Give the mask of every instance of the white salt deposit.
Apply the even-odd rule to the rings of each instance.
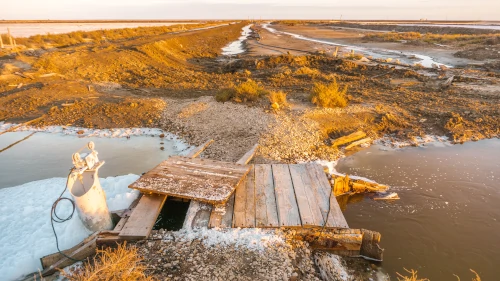
[[[286,243],[284,237],[272,230],[266,230],[257,228],[249,229],[231,228],[233,229],[209,229],[205,228],[187,229],[182,229],[167,235],[164,238],[165,241],[175,238],[175,241],[182,241],[186,242],[195,240],[199,240],[203,242],[205,246],[210,247],[214,246],[227,247],[242,247],[257,251],[263,251],[267,248],[279,245],[285,245]]]
[[[163,133],[167,139],[176,140],[179,138],[171,133],[164,133],[161,129],[155,128],[124,128],[102,129],[91,129],[79,127],[65,126],[46,126],[38,128],[39,127],[25,126],[21,126],[13,131],[45,132],[48,133],[60,133],[66,135],[76,135],[84,137],[100,137],[117,138],[135,136],[158,136]],[[18,124],[0,122],[0,132],[2,132],[18,125]]]
[[[52,204],[58,197],[66,185],[66,178],[50,178],[0,190],[0,214],[0,258],[0,275],[2,280],[12,280],[41,269],[40,258],[57,251],[55,241],[50,222],[50,213]],[[125,176],[111,177],[99,180],[106,194],[106,200],[110,211],[127,208],[138,195],[138,191],[129,189],[128,186],[140,176],[130,174]],[[61,250],[69,248],[77,244],[91,233],[83,226],[76,213],[71,220],[61,224],[55,224]],[[58,205],[57,212],[61,217],[65,217],[71,212],[71,204],[65,200]],[[62,196],[71,198],[68,191]]]

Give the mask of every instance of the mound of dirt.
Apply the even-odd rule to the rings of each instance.
[[[491,46],[487,47],[479,47],[477,48],[460,51],[454,54],[455,57],[464,58],[482,61],[484,60],[495,59],[500,59],[500,46]]]

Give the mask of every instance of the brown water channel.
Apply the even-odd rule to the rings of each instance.
[[[473,269],[478,272],[483,280],[500,280],[500,140],[493,139],[451,146],[435,145],[397,150],[388,150],[380,146],[373,146],[340,161],[336,168],[338,172],[361,176],[392,186],[392,191],[398,193],[402,200],[390,202],[375,201],[366,196],[351,197],[344,213],[350,227],[373,229],[382,233],[382,245],[385,249],[384,262],[380,265],[394,278],[396,272],[404,273],[404,268],[418,270],[418,276],[440,281],[457,280],[453,274],[460,276],[461,280],[472,280],[472,274],[468,269]]]

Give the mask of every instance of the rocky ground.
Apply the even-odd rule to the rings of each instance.
[[[287,232],[255,229],[209,230],[204,229],[188,230],[184,229],[176,232],[158,231],[150,236],[149,240],[142,241],[135,243],[149,268],[147,273],[159,280],[284,280],[367,280],[378,276],[385,280],[376,265],[353,269],[348,269],[346,265],[348,261],[334,255],[323,252],[312,251],[305,242],[287,239]]]

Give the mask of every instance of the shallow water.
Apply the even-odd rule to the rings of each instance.
[[[13,37],[27,37],[39,34],[44,35],[48,33],[57,34],[66,33],[76,31],[89,31],[105,29],[112,29],[133,28],[140,27],[163,26],[167,26],[179,24],[193,24],[193,22],[183,23],[185,22],[171,22],[167,23],[19,23],[15,24],[11,23],[7,24],[4,23],[0,24],[0,33],[7,33],[7,28],[9,28]]]
[[[230,43],[222,49],[222,54],[227,56],[239,54],[244,52],[245,50],[243,43],[248,37],[251,33],[251,25],[248,25],[244,27],[243,26],[241,35],[237,40]]]
[[[324,44],[342,47],[364,54],[366,56],[370,56],[374,58],[381,59],[398,59],[402,62],[408,64],[413,64],[417,63],[422,65],[423,67],[430,68],[434,65],[440,66],[444,65],[449,68],[454,66],[444,64],[437,61],[433,58],[429,56],[414,53],[404,52],[394,50],[375,48],[367,48],[358,46],[341,44],[333,41],[332,39],[324,38],[311,38],[307,37],[297,34],[288,32],[278,31],[276,29],[269,27],[269,24],[265,24],[261,26],[270,32],[278,34],[279,33],[288,35],[293,37],[297,39],[304,40]]]
[[[350,227],[372,229],[382,233],[382,247],[385,248],[383,268],[395,277],[395,272],[403,273],[405,268],[418,270],[419,276],[435,280],[457,280],[452,274],[457,274],[464,280],[471,280],[472,274],[469,269],[477,270],[483,280],[498,280],[500,257],[500,151],[500,140],[494,139],[443,147],[433,146],[388,150],[379,146],[373,146],[340,161],[336,168],[339,172],[366,177],[391,186],[391,191],[398,193],[402,200],[392,202],[374,201],[365,196],[352,197],[344,213]]]
[[[0,153],[0,188],[10,187],[37,180],[55,177],[67,177],[69,170],[72,166],[71,155],[76,152],[90,141],[95,142],[95,148],[99,154],[99,159],[107,162],[99,171],[99,176],[104,177],[131,174],[141,174],[151,169],[170,156],[178,154],[188,147],[178,141],[165,138],[146,136],[133,136],[129,138],[104,138],[96,137],[80,138],[76,136],[38,132],[28,139],[5,151]],[[0,135],[0,150],[30,134],[30,132],[13,132]],[[164,150],[159,149],[164,146]]]

